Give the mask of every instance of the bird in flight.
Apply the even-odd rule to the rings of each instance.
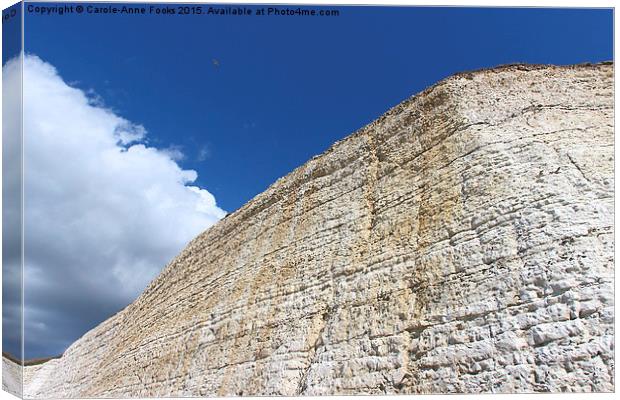
[[[215,67],[219,67],[220,65],[220,61],[217,59],[212,59],[212,63]]]

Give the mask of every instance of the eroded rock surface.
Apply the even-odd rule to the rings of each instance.
[[[23,393],[22,389],[23,377],[22,373],[24,372],[22,368],[19,364],[15,362],[10,359],[3,356],[2,359],[2,390],[3,390],[21,398]]]
[[[345,139],[281,179],[237,211],[192,241],[133,304],[85,335],[58,360],[43,365],[28,376],[24,394],[29,397],[167,396],[478,392],[605,391],[614,390],[613,271],[613,65],[603,64],[566,67],[511,66],[453,76],[400,104],[373,123]]]

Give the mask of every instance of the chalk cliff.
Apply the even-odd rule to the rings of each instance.
[[[172,396],[338,394],[577,391],[614,391],[613,219],[614,215],[613,65],[606,63],[563,67],[515,65],[452,76],[409,99],[281,179],[237,211],[194,239],[132,304],[75,342],[61,358],[25,370],[25,397]]]

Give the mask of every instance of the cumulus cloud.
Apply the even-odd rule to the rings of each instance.
[[[157,149],[146,144],[147,132],[143,126],[130,122],[103,106],[100,100],[65,83],[54,67],[34,55],[24,57],[24,173],[25,285],[25,337],[26,357],[58,354],[88,330],[132,301],[172,258],[193,238],[225,215],[210,192],[191,184],[198,178],[196,171],[183,169],[176,163],[184,157],[178,148]],[[10,82],[19,80],[17,61],[10,61],[3,70],[3,80]]]

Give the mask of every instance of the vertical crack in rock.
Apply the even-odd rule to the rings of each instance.
[[[323,322],[314,342],[311,347],[309,353],[309,362],[307,368],[305,368],[299,382],[295,395],[303,395],[307,389],[308,381],[308,374],[310,370],[316,363],[316,357],[321,346],[324,346],[323,334],[332,314],[332,310],[328,308],[322,315],[322,320]]]
[[[367,140],[368,154],[369,159],[367,169],[367,182],[365,186],[365,199],[367,208],[368,220],[367,228],[368,242],[370,244],[376,216],[375,205],[375,194],[377,189],[377,185],[379,172],[379,165],[380,161],[378,156],[378,152],[373,131],[369,129],[366,133]],[[368,252],[371,249],[367,249]]]
[[[558,66],[514,65],[452,76],[394,107],[374,122],[342,140],[275,183],[245,205],[194,239],[163,271],[135,302],[79,339],[59,359],[24,369],[24,393],[27,398],[253,395],[614,391],[613,267],[614,263],[613,64]],[[2,362],[11,370],[10,359]]]

